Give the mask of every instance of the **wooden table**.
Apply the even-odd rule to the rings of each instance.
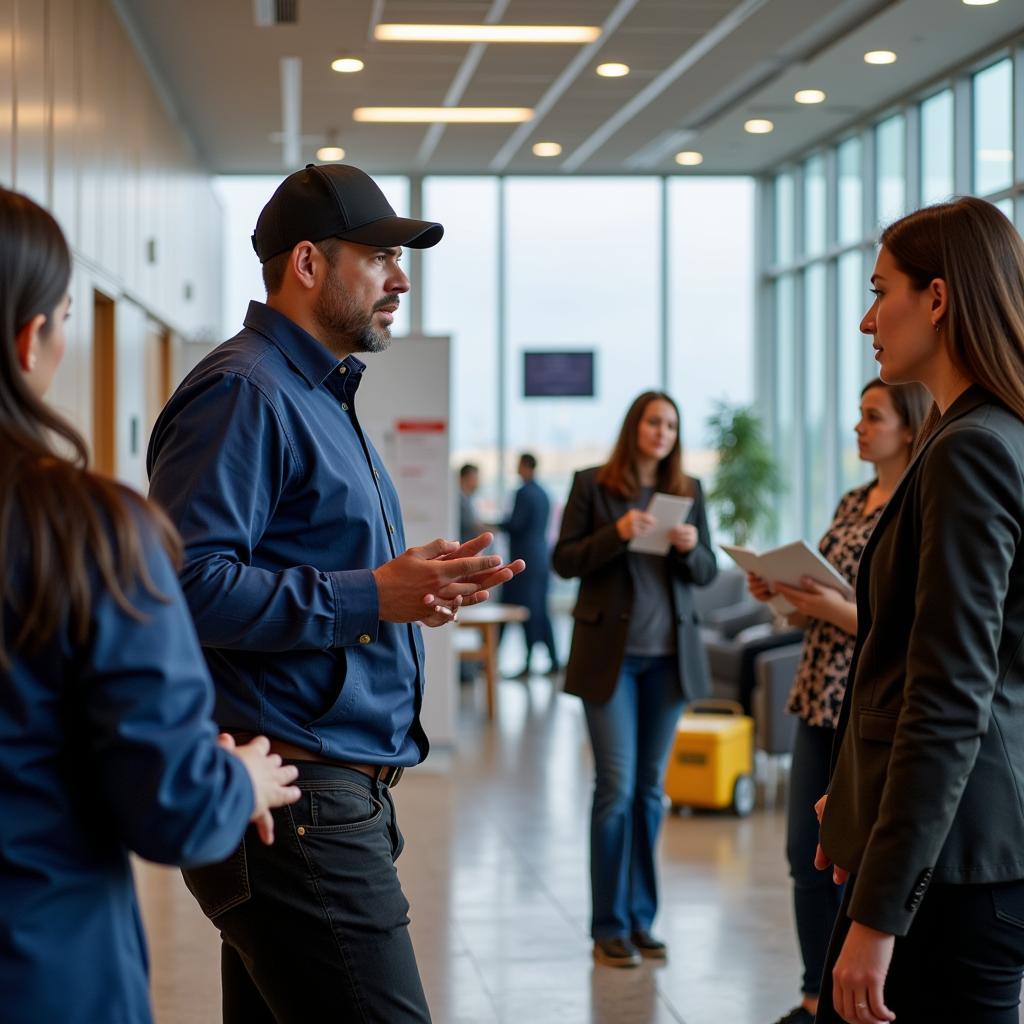
[[[489,721],[494,719],[497,673],[497,653],[500,628],[504,624],[525,622],[529,617],[529,611],[525,606],[487,602],[483,604],[459,609],[457,626],[479,630],[482,642],[479,647],[459,651],[460,660],[483,660],[486,684],[487,716]]]

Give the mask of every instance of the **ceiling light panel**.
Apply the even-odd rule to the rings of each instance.
[[[562,146],[556,142],[537,142],[532,146],[532,151],[535,156],[548,158],[549,157],[555,157],[561,154],[562,150]]]
[[[361,107],[353,110],[353,118],[356,122],[390,124],[514,124],[529,121],[533,115],[532,108],[509,107]]]
[[[443,43],[517,43],[588,44],[600,37],[601,29],[595,26],[471,24],[452,25],[444,24],[407,24],[386,23],[375,26],[374,37],[379,41]]]
[[[323,162],[336,162],[345,158],[345,150],[337,146],[326,146],[319,148],[316,152],[317,159]]]
[[[356,73],[363,70],[365,65],[363,61],[357,58],[339,58],[332,61],[331,68],[335,71],[341,73]]]
[[[797,91],[794,95],[795,102],[805,105],[813,105],[823,103],[827,97],[825,91],[818,89],[805,89]]]
[[[609,62],[598,65],[596,69],[596,74],[602,77],[611,78],[626,77],[630,72],[630,68],[627,64],[615,62]]]
[[[888,65],[896,62],[897,56],[895,52],[888,50],[874,50],[864,53],[864,62],[873,65]]]
[[[744,130],[750,134],[768,134],[774,131],[774,123],[767,119],[756,118],[747,120],[744,124]]]
[[[675,154],[675,162],[681,166],[698,166],[703,163],[704,158],[702,153],[695,151],[682,151]]]

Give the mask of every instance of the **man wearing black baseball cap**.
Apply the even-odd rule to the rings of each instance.
[[[442,225],[398,217],[372,178],[353,166],[309,166],[285,179],[261,213],[251,240],[262,265],[268,301],[251,303],[243,330],[201,362],[182,383],[157,421],[148,453],[152,496],[166,508],[185,541],[182,581],[218,692],[215,716],[229,744],[262,732],[271,738],[272,751],[297,764],[303,799],[275,818],[276,842],[267,848],[250,829],[236,854],[221,864],[185,871],[187,885],[221,932],[225,1022],[307,1022],[330,1010],[332,1018],[389,1024],[422,1024],[430,1019],[408,933],[407,905],[393,864],[403,845],[390,792],[405,768],[422,762],[429,748],[419,720],[423,688],[422,644],[417,623],[438,627],[451,623],[460,605],[477,603],[524,566],[480,554],[493,537],[486,533],[463,544],[441,540],[406,550],[397,495],[379,456],[356,418],[356,393],[366,365],[352,353],[381,351],[390,343],[390,324],[409,283],[399,263],[402,246],[431,247],[443,236]]]

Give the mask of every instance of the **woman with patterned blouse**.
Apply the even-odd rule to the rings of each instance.
[[[829,873],[816,870],[813,861],[819,831],[813,804],[827,788],[832,741],[845,691],[857,627],[856,605],[836,591],[805,579],[803,589],[768,582],[751,574],[747,582],[752,595],[763,602],[780,593],[797,609],[788,622],[806,629],[802,657],[787,706],[798,718],[792,761],[787,823],[787,856],[793,881],[796,924],[804,967],[802,1003],[779,1019],[778,1024],[812,1024],[816,1012],[827,945],[843,893]],[[874,481],[845,493],[819,546],[820,553],[854,586],[859,558],[879,516],[909,462],[914,440],[929,406],[926,392],[917,384],[889,386],[877,378],[866,385],[861,394],[861,417],[856,427],[859,459],[873,465],[877,475]]]

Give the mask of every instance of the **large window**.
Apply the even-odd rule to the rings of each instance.
[[[716,400],[747,403],[752,400],[754,364],[751,340],[753,333],[754,256],[752,235],[754,188],[749,178],[670,179],[668,201],[669,261],[668,389],[681,404],[688,470],[705,477],[714,469],[711,454],[705,447],[706,424]]]
[[[923,101],[920,108],[921,130],[921,179],[920,186],[922,205],[928,205],[948,199],[954,192],[953,139],[954,108],[952,91],[947,89]]]
[[[876,200],[877,223],[885,225],[898,218],[905,212],[906,185],[905,176],[905,117],[901,114],[889,118],[878,125],[876,132]]]
[[[838,261],[837,339],[838,345],[838,395],[839,417],[837,428],[839,455],[839,490],[844,491],[866,479],[864,468],[859,459],[854,427],[859,419],[860,392],[868,377],[865,354],[870,342],[859,330],[860,322],[869,304],[869,294],[862,250],[857,249],[845,253]]]
[[[499,187],[497,178],[426,178],[423,187],[424,215],[442,223],[446,229],[443,242],[423,255],[425,333],[451,336],[451,443],[453,460],[458,464],[470,461],[481,466],[481,503],[496,510],[498,476],[498,404],[495,400],[499,381],[498,344],[498,233]]]
[[[758,378],[766,407],[773,409],[773,444],[789,490],[779,499],[779,540],[817,537],[841,493],[867,479],[871,468],[859,461],[853,428],[859,417],[860,388],[878,372],[867,340],[858,329],[869,302],[868,283],[880,229],[906,213],[911,196],[920,206],[942,201],[962,191],[992,199],[1000,210],[1024,228],[1024,133],[1013,125],[1023,123],[1024,111],[1014,109],[1014,98],[1024,95],[1013,68],[1024,66],[1024,36],[1007,49],[952,72],[948,80],[919,93],[891,99],[889,109],[873,119],[772,169],[759,192],[771,234],[758,274],[758,289],[772,313],[761,320],[760,350],[771,355],[771,363]],[[835,166],[834,192],[822,172]],[[835,226],[835,238],[823,238],[826,224]]]
[[[1013,128],[1012,105],[1013,73],[1011,60],[1005,59],[974,75],[973,84],[974,160],[974,192],[980,196],[1007,189],[1013,182]]]
[[[804,275],[804,383],[805,515],[809,538],[818,536],[828,525],[831,497],[827,484],[831,453],[828,446],[829,427],[826,421],[827,383],[826,267],[821,262],[809,265]]]
[[[774,262],[782,264],[791,261],[795,254],[795,197],[793,175],[786,173],[776,177],[774,184]]]
[[[856,136],[841,143],[837,149],[838,189],[838,241],[842,244],[861,241],[863,235],[863,180],[862,165],[863,145],[860,138]]]
[[[774,429],[775,447],[785,489],[781,497],[778,520],[778,529],[781,535],[790,538],[800,531],[802,518],[799,506],[800,492],[798,485],[801,447],[797,435],[798,415],[796,382],[797,366],[797,343],[794,313],[795,291],[793,275],[787,274],[775,280],[773,300],[775,314],[774,327],[775,338],[773,375],[774,391]]]
[[[575,469],[606,459],[626,410],[634,396],[661,385],[660,183],[655,179],[599,178],[570,180],[537,177],[508,179],[506,190],[506,295],[508,348],[505,365],[505,395],[509,449],[531,449],[543,460],[546,479],[563,490]],[[590,398],[524,398],[524,353],[528,351],[580,351],[594,354],[594,397]]]
[[[822,155],[815,155],[804,163],[804,255],[819,255],[826,247],[826,183],[825,160]]]

